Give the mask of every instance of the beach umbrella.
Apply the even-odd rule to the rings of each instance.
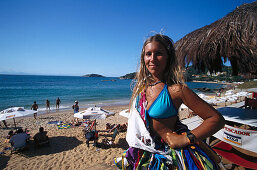
[[[1,122],[3,120],[12,119],[13,117],[15,128],[16,128],[15,118],[20,117],[27,116],[35,113],[38,111],[30,110],[25,110],[24,107],[11,107],[13,108],[9,108],[4,110],[0,112],[0,118]]]
[[[124,117],[129,118],[129,109],[124,109],[126,110],[123,110],[118,114]]]
[[[99,107],[91,107],[85,110],[74,114],[74,117],[82,119],[104,119],[109,116],[115,114],[112,112],[110,112],[103,109]]]
[[[96,119],[105,119],[109,116],[113,115],[115,113],[107,111],[99,107],[89,107],[89,108],[85,110],[74,114],[74,117],[81,119],[94,119],[94,128],[96,131]]]
[[[225,63],[228,59],[230,61],[232,68],[232,75],[238,75],[238,73],[249,73],[253,75],[257,76],[257,6],[257,0],[256,2],[241,5],[231,12],[224,17],[209,25],[205,26],[190,33],[175,43],[176,54],[180,63],[183,67],[184,65],[188,66],[191,62],[193,64],[191,65],[201,71],[205,71],[207,68],[211,73],[215,72],[222,71],[223,62],[222,59],[223,57]]]

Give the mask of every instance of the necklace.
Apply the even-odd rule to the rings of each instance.
[[[149,86],[154,86],[162,82],[160,81],[158,81],[152,84],[149,84]]]

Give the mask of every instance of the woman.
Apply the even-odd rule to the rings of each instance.
[[[199,164],[203,167],[208,166],[201,160],[195,160],[196,157],[189,156],[200,154],[199,158],[206,153],[197,146],[200,141],[213,134],[223,127],[225,121],[221,114],[191,91],[183,82],[182,74],[175,55],[175,50],[171,39],[164,35],[157,34],[148,38],[144,43],[141,54],[140,69],[137,75],[137,81],[132,94],[130,111],[131,115],[129,119],[128,129],[126,138],[130,146],[127,152],[123,156],[129,164],[123,166],[138,168],[144,167],[151,169],[158,169],[162,167],[169,169],[176,167],[185,168],[194,167],[191,160],[197,164],[197,169]],[[191,131],[178,120],[178,109],[183,102],[187,106],[194,112],[204,120],[200,126]],[[210,169],[215,169],[215,162],[206,158],[212,163]],[[142,126],[142,121],[146,127]],[[137,115],[141,115],[139,119]]]

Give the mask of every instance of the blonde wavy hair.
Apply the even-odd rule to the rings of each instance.
[[[135,84],[133,90],[132,96],[130,102],[131,106],[132,102],[137,95],[149,84],[153,83],[153,79],[150,73],[146,67],[144,60],[145,50],[145,46],[149,43],[154,42],[158,42],[164,46],[167,52],[168,56],[167,65],[165,69],[164,78],[165,83],[169,86],[169,85],[176,84],[181,84],[185,85],[182,71],[181,67],[178,63],[177,56],[176,58],[174,44],[173,42],[168,36],[160,34],[156,34],[147,38],[143,45],[141,53],[139,71],[137,72],[135,80],[132,82]]]

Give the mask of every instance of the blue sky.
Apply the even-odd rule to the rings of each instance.
[[[176,42],[187,34],[197,29],[210,24],[223,17],[241,4],[253,2],[253,0],[183,0],[179,1],[163,0],[0,0],[0,73],[17,74],[60,75],[81,75],[94,73],[106,76],[121,76],[136,71],[138,65],[141,48],[144,40],[150,35],[161,32],[169,36]]]

